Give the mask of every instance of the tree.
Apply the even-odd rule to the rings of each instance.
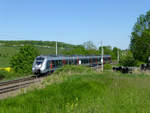
[[[20,48],[19,53],[15,54],[11,59],[10,62],[11,67],[13,68],[15,72],[20,73],[30,73],[32,69],[32,65],[35,58],[35,56],[36,58],[39,54],[38,50],[34,47],[30,46],[24,46]]]
[[[110,46],[103,46],[104,54],[105,55],[111,55],[112,53],[112,47]],[[101,45],[99,48],[99,51],[103,50],[102,49]]]
[[[85,55],[98,55],[98,50],[97,52],[96,47],[92,41],[86,41],[88,42],[84,42],[83,45],[85,49]]]
[[[85,48],[85,49],[90,50],[91,50],[95,49],[96,51],[96,47],[92,41],[86,41],[88,42],[84,42],[83,45]]]
[[[122,52],[120,48],[114,47],[112,51],[112,55],[111,53],[112,57],[112,59],[113,59],[117,60],[118,54],[119,51],[119,57],[122,53]]]
[[[150,50],[149,51],[150,47],[150,11],[149,11],[145,14],[147,15],[142,15],[138,18],[136,23],[135,24],[133,28],[133,32],[131,34],[131,40],[130,47],[132,54],[133,52],[133,57],[137,60],[147,62],[148,60],[148,56],[150,56],[149,52]]]
[[[132,51],[127,50],[125,54],[123,54],[120,58],[119,64],[121,64],[123,66],[136,66],[137,63],[133,56],[134,55],[130,52]]]

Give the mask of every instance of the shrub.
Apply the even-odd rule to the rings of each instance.
[[[125,55],[121,56],[120,61],[119,60],[120,65],[125,66],[136,66],[137,64],[137,63],[132,54],[129,50]]]
[[[34,47],[30,46],[23,46],[25,47],[21,47],[19,51],[20,52],[16,54],[11,58],[10,62],[10,66],[14,69],[15,72],[20,73],[30,73],[31,71],[33,62],[36,56],[40,55],[39,54],[38,50]]]
[[[3,79],[5,77],[6,73],[6,71],[2,70],[0,70],[0,79]]]
[[[0,70],[0,80],[5,79],[9,79],[19,77],[20,75],[12,71],[8,72],[7,70]]]
[[[138,66],[138,67],[142,65],[140,64],[146,64],[144,62],[140,61],[136,61],[136,66]]]
[[[105,64],[104,66],[104,70],[111,70],[112,69],[112,65],[110,64]]]

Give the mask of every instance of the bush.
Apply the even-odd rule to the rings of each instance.
[[[0,80],[4,78],[6,74],[6,71],[2,70],[0,70]]]
[[[132,54],[129,50],[125,55],[121,56],[119,63],[120,65],[125,66],[136,66],[137,64],[137,63]]]
[[[20,73],[30,73],[32,68],[33,60],[34,62],[35,56],[36,58],[39,54],[38,50],[34,47],[30,46],[23,46],[25,47],[21,47],[19,51],[19,53],[18,53],[12,57],[10,61],[10,65],[14,70],[15,72]]]
[[[140,64],[146,64],[144,62],[140,61],[136,61],[136,66],[138,66],[138,67],[142,65]]]
[[[5,79],[9,79],[19,77],[20,75],[12,71],[9,72],[5,70],[0,70],[0,80]]]
[[[105,64],[104,66],[104,70],[111,70],[112,69],[112,65],[110,64]]]

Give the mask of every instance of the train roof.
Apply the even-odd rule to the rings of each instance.
[[[57,55],[41,55],[37,57],[37,58],[41,57],[47,59],[55,60],[59,60],[62,59],[60,60],[65,59],[77,59],[77,58],[81,59],[84,58],[82,59],[87,58],[101,58],[101,56],[93,56],[95,55],[89,56],[75,55],[69,56],[59,55],[55,56]],[[110,55],[106,55],[102,56],[105,58],[112,57]]]

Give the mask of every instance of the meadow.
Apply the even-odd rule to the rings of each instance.
[[[41,85],[45,85],[45,88],[37,88],[33,91],[29,91],[28,93],[19,95],[15,97],[7,98],[9,99],[0,100],[0,113],[149,113],[150,111],[150,76],[143,74],[124,74],[108,71],[103,72],[92,70],[89,68],[81,66],[66,66],[63,68],[58,70],[53,74],[46,79]]]

